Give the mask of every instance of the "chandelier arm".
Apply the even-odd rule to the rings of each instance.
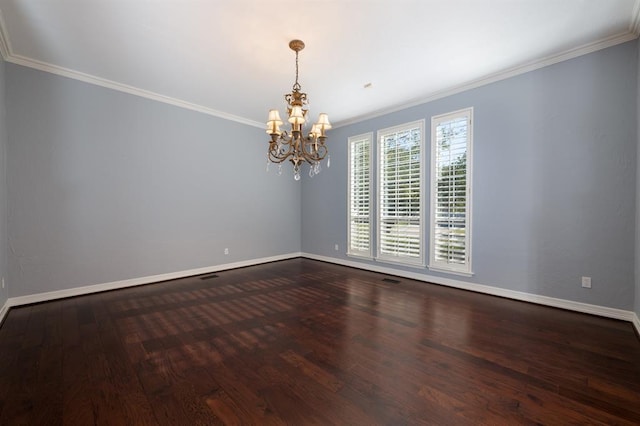
[[[314,143],[312,140],[306,139],[308,140],[305,140],[304,144],[301,150],[303,153],[305,158],[314,158],[316,154],[314,147]]]
[[[304,155],[302,156],[304,160],[305,161],[311,164],[313,164],[322,160],[326,154],[325,152],[323,155]]]
[[[322,156],[323,159],[326,154],[328,150],[324,144],[324,140],[321,138],[313,138],[309,136],[305,140],[304,146],[310,148],[303,151],[313,157],[319,157],[318,153],[322,150],[326,153]]]
[[[269,160],[275,163],[281,163],[285,161],[291,157],[295,156],[296,152],[295,147],[295,139],[288,137],[287,133],[283,131],[283,134],[275,141],[271,141],[268,152],[268,156]]]
[[[314,161],[321,161],[325,158],[328,153],[328,150],[326,146],[322,145],[318,145],[318,149],[314,156]]]
[[[272,163],[277,164],[283,163],[287,158],[278,159],[270,157],[269,159]]]
[[[271,150],[269,150],[268,155],[269,160],[274,163],[281,163],[287,160],[289,157],[293,156],[293,152],[289,152],[285,155],[280,155]]]

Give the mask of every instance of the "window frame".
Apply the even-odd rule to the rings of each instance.
[[[372,165],[374,160],[373,153],[373,132],[366,133],[349,137],[347,142],[348,168],[348,172],[347,179],[348,183],[347,194],[347,255],[357,257],[371,259],[373,258],[373,204],[374,200],[373,197],[372,184],[373,180]],[[367,251],[363,250],[352,250],[352,191],[352,145],[363,141],[368,142],[369,161],[367,173],[368,177],[369,194],[368,199],[368,210],[369,228],[368,239],[369,247]]]
[[[430,163],[431,171],[430,186],[431,192],[430,201],[431,205],[430,212],[430,225],[429,229],[430,237],[428,270],[466,276],[472,276],[472,220],[473,152],[473,106],[463,109],[431,117],[431,159]],[[466,153],[465,184],[465,264],[458,264],[436,260],[436,210],[438,206],[437,200],[438,194],[438,171],[436,162],[438,157],[437,128],[442,123],[452,121],[461,118],[467,118],[467,130]]]
[[[425,195],[424,191],[425,149],[425,119],[420,120],[414,121],[378,130],[376,137],[377,150],[376,167],[377,172],[376,185],[376,255],[375,260],[378,261],[414,267],[426,267],[425,258],[424,234],[425,228]],[[382,252],[382,242],[381,233],[383,225],[382,213],[383,207],[383,203],[381,199],[383,173],[382,166],[382,161],[384,157],[382,152],[383,146],[383,138],[388,135],[409,130],[419,128],[420,136],[419,171],[419,192],[420,196],[419,205],[420,212],[419,221],[419,253],[418,257],[391,255]]]

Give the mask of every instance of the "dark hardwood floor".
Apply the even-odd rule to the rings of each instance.
[[[450,425],[465,424],[640,424],[640,343],[630,323],[591,316],[402,279],[397,284],[383,281],[384,275],[303,259],[291,260],[221,272],[215,277],[195,277],[11,309],[0,331],[0,425],[83,425],[310,424],[383,425],[424,424]]]

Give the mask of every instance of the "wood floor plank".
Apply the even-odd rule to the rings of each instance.
[[[629,323],[402,279],[397,283],[384,282],[385,275],[304,259],[295,259],[256,266],[56,301],[11,309],[0,329],[0,424],[258,425],[311,424],[387,425],[640,424],[640,341]]]
[[[268,402],[263,393],[270,385],[264,378],[258,375],[256,371],[248,369],[240,362],[236,359],[231,358],[220,364],[208,369],[210,375],[217,382],[239,410],[233,413],[237,416],[241,418],[243,422],[247,424],[263,425],[283,425],[287,423],[278,415],[276,406]]]

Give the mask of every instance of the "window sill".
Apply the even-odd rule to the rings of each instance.
[[[379,258],[379,257],[374,259],[376,262],[385,263],[401,266],[417,268],[423,268],[427,265],[424,263],[413,263],[405,262],[398,260],[383,258]]]
[[[346,253],[347,256],[350,257],[359,259],[364,260],[374,260],[374,258],[370,255],[359,254],[353,253]]]
[[[453,270],[435,266],[428,265],[428,269],[433,272],[437,272],[455,275],[469,277],[475,276],[473,272],[469,272]]]

